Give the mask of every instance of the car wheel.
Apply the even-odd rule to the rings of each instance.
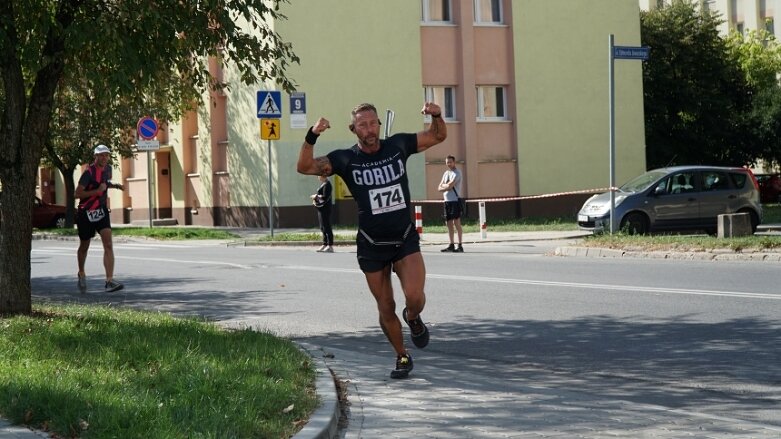
[[[59,228],[65,228],[66,224],[66,220],[64,216],[59,216],[57,217],[56,217],[53,223],[54,227]]]
[[[757,228],[759,223],[759,219],[757,214],[752,210],[748,209],[743,209],[738,211],[738,213],[745,213],[749,214],[750,222],[752,233],[756,233]]]
[[[637,234],[646,234],[648,231],[648,222],[646,218],[642,213],[637,212],[633,212],[626,215],[622,220],[620,226],[620,230],[632,235]]]

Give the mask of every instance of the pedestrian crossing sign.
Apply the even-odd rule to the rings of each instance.
[[[271,118],[278,119],[282,117],[281,100],[281,92],[277,91],[257,91],[257,118]]]
[[[260,132],[262,140],[280,140],[280,129],[281,125],[279,119],[272,119],[264,118],[260,120]]]

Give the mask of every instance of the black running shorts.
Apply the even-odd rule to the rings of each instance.
[[[95,236],[96,232],[99,232],[105,228],[111,228],[110,215],[107,209],[101,207],[105,213],[102,218],[96,222],[91,222],[88,217],[86,210],[82,209],[77,209],[76,221],[80,240],[84,241],[92,239]]]
[[[380,271],[407,256],[415,253],[420,252],[420,238],[416,230],[412,229],[404,241],[396,245],[378,245],[370,243],[362,234],[358,233],[356,240],[357,246],[357,257],[360,268],[364,273]]]

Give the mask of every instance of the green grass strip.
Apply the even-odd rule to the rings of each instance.
[[[311,359],[290,341],[246,329],[233,331],[200,320],[174,318],[169,315],[98,306],[35,306],[33,316],[16,316],[0,320],[0,414],[14,422],[54,432],[63,437],[106,438],[184,438],[289,437],[297,431],[317,406],[314,384],[315,374]]]

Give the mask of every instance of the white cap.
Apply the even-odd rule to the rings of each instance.
[[[94,155],[105,153],[110,153],[110,149],[105,145],[101,144],[94,149]]]

